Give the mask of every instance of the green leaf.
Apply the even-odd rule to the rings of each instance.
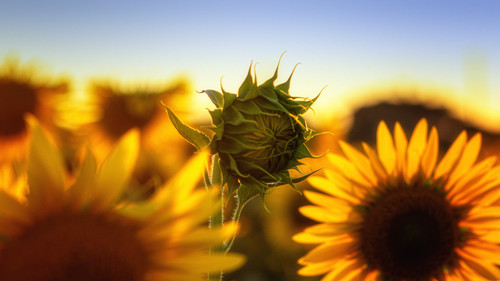
[[[183,123],[175,114],[171,109],[165,106],[171,121],[178,132],[183,137],[194,146],[199,150],[205,148],[210,142],[209,137],[203,133]]]

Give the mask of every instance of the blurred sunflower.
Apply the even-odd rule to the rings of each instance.
[[[130,190],[134,198],[144,198],[151,194],[156,183],[163,183],[183,166],[178,163],[185,163],[194,151],[176,132],[165,113],[161,103],[178,106],[182,109],[181,114],[189,111],[190,84],[187,79],[180,78],[165,85],[151,85],[147,86],[135,85],[127,86],[109,82],[94,82],[91,94],[88,98],[87,114],[88,123],[80,125],[79,139],[88,139],[98,159],[106,155],[114,144],[124,133],[133,128],[137,128],[140,132],[140,147],[139,160],[133,173]]]
[[[500,271],[497,267],[500,263],[500,191],[500,167],[494,165],[497,158],[489,157],[475,164],[481,145],[481,134],[476,134],[468,141],[465,131],[460,134],[438,164],[438,133],[434,126],[428,136],[427,120],[421,119],[408,142],[399,122],[395,124],[394,138],[383,121],[379,124],[377,132],[377,152],[363,143],[366,156],[341,140],[340,145],[347,158],[334,154],[328,156],[333,168],[325,171],[326,177],[312,177],[309,182],[323,193],[306,191],[305,195],[315,205],[305,206],[299,210],[302,214],[320,223],[306,229],[293,237],[298,243],[320,244],[298,261],[304,266],[298,273],[304,276],[326,274],[322,281],[339,280],[500,280]]]
[[[59,280],[201,280],[207,273],[233,269],[242,264],[243,258],[237,255],[208,254],[209,247],[220,243],[235,231],[235,226],[230,224],[219,229],[209,230],[206,224],[209,215],[218,205],[215,200],[217,193],[193,189],[201,177],[207,154],[201,153],[189,163],[181,172],[150,200],[137,204],[126,203],[120,200],[136,159],[138,148],[138,135],[136,131],[125,134],[98,170],[93,156],[89,153],[75,178],[66,177],[61,156],[35,121],[31,119],[33,139],[27,171],[27,185],[21,186],[24,190],[26,200],[19,200],[0,189],[0,280],[20,281]]]
[[[45,128],[51,130],[54,128],[54,117],[56,110],[57,100],[58,96],[67,91],[67,83],[61,79],[56,80],[41,76],[36,65],[32,64],[20,65],[19,59],[11,57],[7,57],[0,69],[0,147],[2,147],[2,152],[0,155],[0,164],[14,160],[18,160],[24,156],[28,145],[28,134],[27,125],[24,118],[25,114],[31,114],[37,117]]]
[[[92,94],[89,98],[93,108],[94,122],[91,122],[90,129],[93,135],[99,135],[99,142],[104,142],[111,146],[125,133],[132,128],[138,128],[141,134],[142,145],[148,146],[158,144],[158,132],[162,132],[164,126],[170,123],[166,117],[161,102],[168,104],[175,104],[181,108],[184,112],[187,111],[188,105],[189,82],[185,79],[179,79],[167,85],[155,87],[151,86],[130,86],[118,85],[111,82],[95,82],[92,87]]]

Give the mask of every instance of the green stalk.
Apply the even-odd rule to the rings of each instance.
[[[242,204],[240,199],[237,196],[236,199],[236,207],[233,216],[232,220],[234,223],[238,223],[240,218],[241,213],[245,204],[244,203]],[[225,253],[228,253],[230,250],[233,244],[236,237],[237,233],[234,233],[230,240],[226,243],[225,244],[224,249]]]
[[[211,186],[209,187],[214,187],[220,188],[221,192],[220,194],[221,198],[220,203],[221,205],[217,212],[210,217],[209,223],[210,228],[218,228],[223,226],[224,220],[224,189],[221,184],[222,182],[222,175],[218,157],[216,153],[212,159],[212,171],[211,176],[207,181]],[[211,274],[207,277],[209,281],[222,281],[223,273],[219,272],[217,273]],[[224,252],[224,243],[219,245],[213,246],[210,250],[211,253]]]

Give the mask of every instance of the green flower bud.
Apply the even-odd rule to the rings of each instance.
[[[289,184],[295,188],[294,184],[306,178],[312,173],[295,178],[290,177],[289,169],[297,169],[301,164],[300,159],[313,156],[305,145],[306,141],[318,134],[309,128],[302,115],[311,107],[319,95],[313,99],[292,97],[288,94],[292,74],[286,82],[275,86],[274,84],[278,74],[278,68],[270,79],[260,85],[252,76],[250,67],[247,77],[239,88],[238,94],[229,93],[222,89],[222,93],[212,90],[202,91],[209,96],[216,108],[210,111],[213,126],[209,128],[215,132],[208,144],[212,154],[217,154],[220,162],[222,177],[222,184],[227,183],[229,195],[237,191],[241,201],[245,202],[254,196],[259,194],[264,195],[269,188],[284,184]],[[205,138],[197,136],[200,141],[190,140],[195,146],[200,147],[207,143]],[[194,132],[184,133],[177,129],[189,140],[188,136]],[[173,113],[169,111],[171,118],[175,120]]]

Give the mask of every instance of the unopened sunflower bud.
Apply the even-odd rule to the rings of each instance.
[[[307,178],[311,173],[295,178],[290,177],[289,169],[296,169],[301,164],[300,159],[313,156],[305,145],[306,141],[318,134],[308,127],[302,115],[309,109],[318,97],[312,99],[292,97],[288,94],[291,77],[284,83],[274,86],[278,73],[278,68],[270,79],[260,85],[252,76],[250,67],[247,77],[239,88],[238,94],[229,93],[222,89],[222,93],[212,90],[202,91],[207,94],[216,107],[214,110],[209,111],[212,119],[214,135],[208,144],[213,154],[218,154],[223,177],[222,182],[227,183],[229,195],[237,191],[240,198],[244,202],[258,194],[264,195],[269,188],[284,184],[289,184],[295,188],[294,184]],[[195,141],[206,139],[198,131],[178,122],[177,128],[183,136],[196,135],[196,139],[187,139],[194,144],[207,142]],[[176,118],[169,110],[174,123]]]

